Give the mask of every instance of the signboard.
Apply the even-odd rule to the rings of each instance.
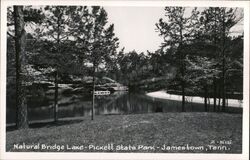
[[[94,95],[110,95],[110,91],[94,91]]]

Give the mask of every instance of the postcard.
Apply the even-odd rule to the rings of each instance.
[[[1,114],[0,159],[140,159],[248,159],[249,155],[249,12],[250,1],[245,1],[79,1],[75,0],[67,1],[62,0],[42,1],[20,1],[2,0],[1,5]]]

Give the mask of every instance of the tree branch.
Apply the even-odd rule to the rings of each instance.
[[[15,38],[15,36],[14,36],[8,32],[7,31],[7,35],[8,35],[13,38]]]
[[[14,23],[7,23],[7,26],[11,26],[15,24]]]

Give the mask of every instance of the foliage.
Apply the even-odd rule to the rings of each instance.
[[[85,9],[87,13],[86,13],[85,17],[81,19],[79,25],[76,29],[76,35],[77,33],[76,41],[77,45],[80,50],[81,53],[86,55],[85,63],[86,62],[91,63],[94,67],[94,68],[98,67],[97,68],[101,65],[106,65],[109,63],[111,63],[115,56],[117,51],[116,50],[118,47],[118,39],[119,38],[115,37],[114,30],[114,25],[112,24],[108,26],[107,25],[108,23],[107,18],[107,14],[104,8],[97,6],[93,6],[93,7]]]

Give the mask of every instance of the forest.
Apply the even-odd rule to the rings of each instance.
[[[59,88],[69,84],[74,87],[74,91],[92,98],[92,106],[95,107],[95,90],[102,90],[100,84],[108,86],[103,90],[110,90],[112,86],[105,81],[105,77],[127,87],[129,92],[148,92],[164,90],[169,93],[182,96],[181,111],[186,112],[186,96],[200,96],[204,98],[204,110],[209,112],[208,103],[212,106],[212,112],[227,112],[227,99],[243,100],[243,43],[244,39],[243,32],[236,35],[232,33],[232,28],[243,21],[242,9],[237,8],[215,7],[200,8],[192,7],[191,12],[187,15],[187,7],[164,7],[165,14],[163,19],[159,17],[159,21],[155,22],[155,31],[162,38],[162,42],[158,50],[138,53],[135,49],[125,53],[126,46],[120,46],[119,39],[115,33],[115,24],[110,23],[104,7],[98,6],[15,6],[8,7],[7,20],[7,107],[16,107],[16,122],[17,128],[28,128],[28,109],[27,100],[31,95],[39,97],[45,94],[44,89],[49,87],[53,96],[54,120],[58,121],[58,106]],[[94,114],[92,108],[92,120]]]

